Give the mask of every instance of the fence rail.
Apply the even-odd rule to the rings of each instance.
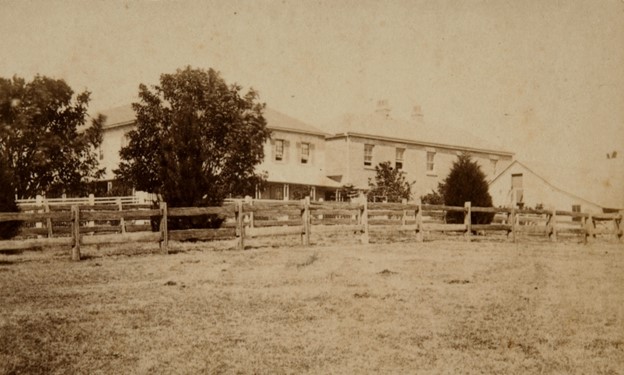
[[[46,205],[53,206],[57,206],[62,205],[69,206],[77,204],[82,205],[103,205],[107,204],[112,205],[116,204],[120,202],[125,205],[130,204],[142,204],[149,203],[145,197],[141,197],[137,195],[112,197],[95,197],[92,193],[91,195],[84,197],[46,198],[38,195],[36,198],[26,199],[17,199],[16,202],[21,208],[29,208],[33,206],[42,206]]]
[[[598,236],[607,236],[621,242],[623,233],[621,226],[622,214],[594,214],[554,210],[519,210],[512,208],[472,207],[469,201],[463,207],[406,203],[370,203],[363,199],[352,202],[312,202],[307,198],[300,201],[255,201],[251,199],[229,201],[219,207],[202,207],[170,208],[162,201],[159,206],[133,203],[125,204],[118,197],[115,204],[88,205],[78,202],[70,206],[65,204],[52,207],[51,203],[21,206],[22,212],[0,214],[0,222],[23,221],[19,239],[0,241],[0,249],[24,249],[47,246],[71,246],[72,259],[80,260],[80,245],[87,245],[132,242],[158,242],[162,251],[166,253],[169,240],[199,240],[236,239],[237,248],[244,248],[246,239],[257,237],[299,235],[303,245],[310,245],[310,233],[341,233],[358,236],[362,243],[369,243],[370,232],[412,232],[416,241],[423,241],[426,235],[436,232],[461,233],[469,241],[477,234],[500,232],[516,242],[519,236],[546,236],[555,242],[562,235],[580,236],[585,242]],[[182,218],[193,218],[199,216],[219,218],[220,228],[204,229],[169,229],[169,223]],[[472,223],[472,213],[494,213],[494,219],[491,224]],[[462,212],[464,218],[462,223],[447,223],[447,212]]]

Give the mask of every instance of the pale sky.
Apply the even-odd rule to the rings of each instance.
[[[408,119],[413,105],[421,105],[426,122],[464,128],[517,154],[519,159],[545,159],[564,164],[582,164],[624,146],[624,0],[510,1],[301,1],[10,1],[0,0],[0,77],[20,76],[30,80],[36,73],[66,80],[77,92],[86,89],[92,92],[91,112],[136,101],[139,83],[157,84],[160,73],[172,73],[186,65],[219,70],[227,81],[256,88],[268,106],[319,127],[344,113],[371,113],[379,99],[388,99],[394,117]]]

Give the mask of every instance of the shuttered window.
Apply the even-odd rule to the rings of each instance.
[[[404,155],[405,149],[403,148],[396,148],[395,167],[397,170],[401,170],[403,167],[404,159]]]
[[[494,159],[490,159],[491,169],[491,173],[492,175],[496,175],[497,171],[498,160]]]
[[[435,169],[435,152],[429,151],[427,151],[427,155],[426,170],[428,172],[433,172]]]
[[[372,166],[373,152],[373,148],[374,146],[370,144],[365,144],[364,147],[364,165],[367,166]]]
[[[310,160],[310,144],[308,143],[301,143],[301,155],[300,160],[302,164],[308,164]]]
[[[278,161],[282,161],[284,158],[284,140],[278,139],[276,140],[275,141],[275,160]]]

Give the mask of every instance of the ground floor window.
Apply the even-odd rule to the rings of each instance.
[[[269,183],[262,189],[257,189],[255,195],[256,199],[285,200],[301,200],[308,196],[309,196],[311,201],[322,200],[327,200],[327,193],[331,191],[335,191],[335,189],[326,188],[318,186],[293,184],[273,183]]]
[[[111,196],[130,196],[134,194],[134,189],[130,186],[125,184],[118,180],[106,180],[102,181],[94,181],[89,184],[88,190],[90,194],[94,194],[96,197]]]

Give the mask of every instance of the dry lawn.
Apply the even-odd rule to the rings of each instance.
[[[75,264],[69,261],[67,251],[53,250],[0,256],[0,373],[92,374],[249,373],[271,374],[288,373],[474,373],[615,374],[624,371],[624,246],[604,242],[587,245],[569,244],[438,241],[434,242],[361,245],[351,244],[309,247],[257,247],[245,251],[215,250],[209,244],[175,245],[173,255],[151,254],[154,248],[134,246],[86,250],[87,259]]]

